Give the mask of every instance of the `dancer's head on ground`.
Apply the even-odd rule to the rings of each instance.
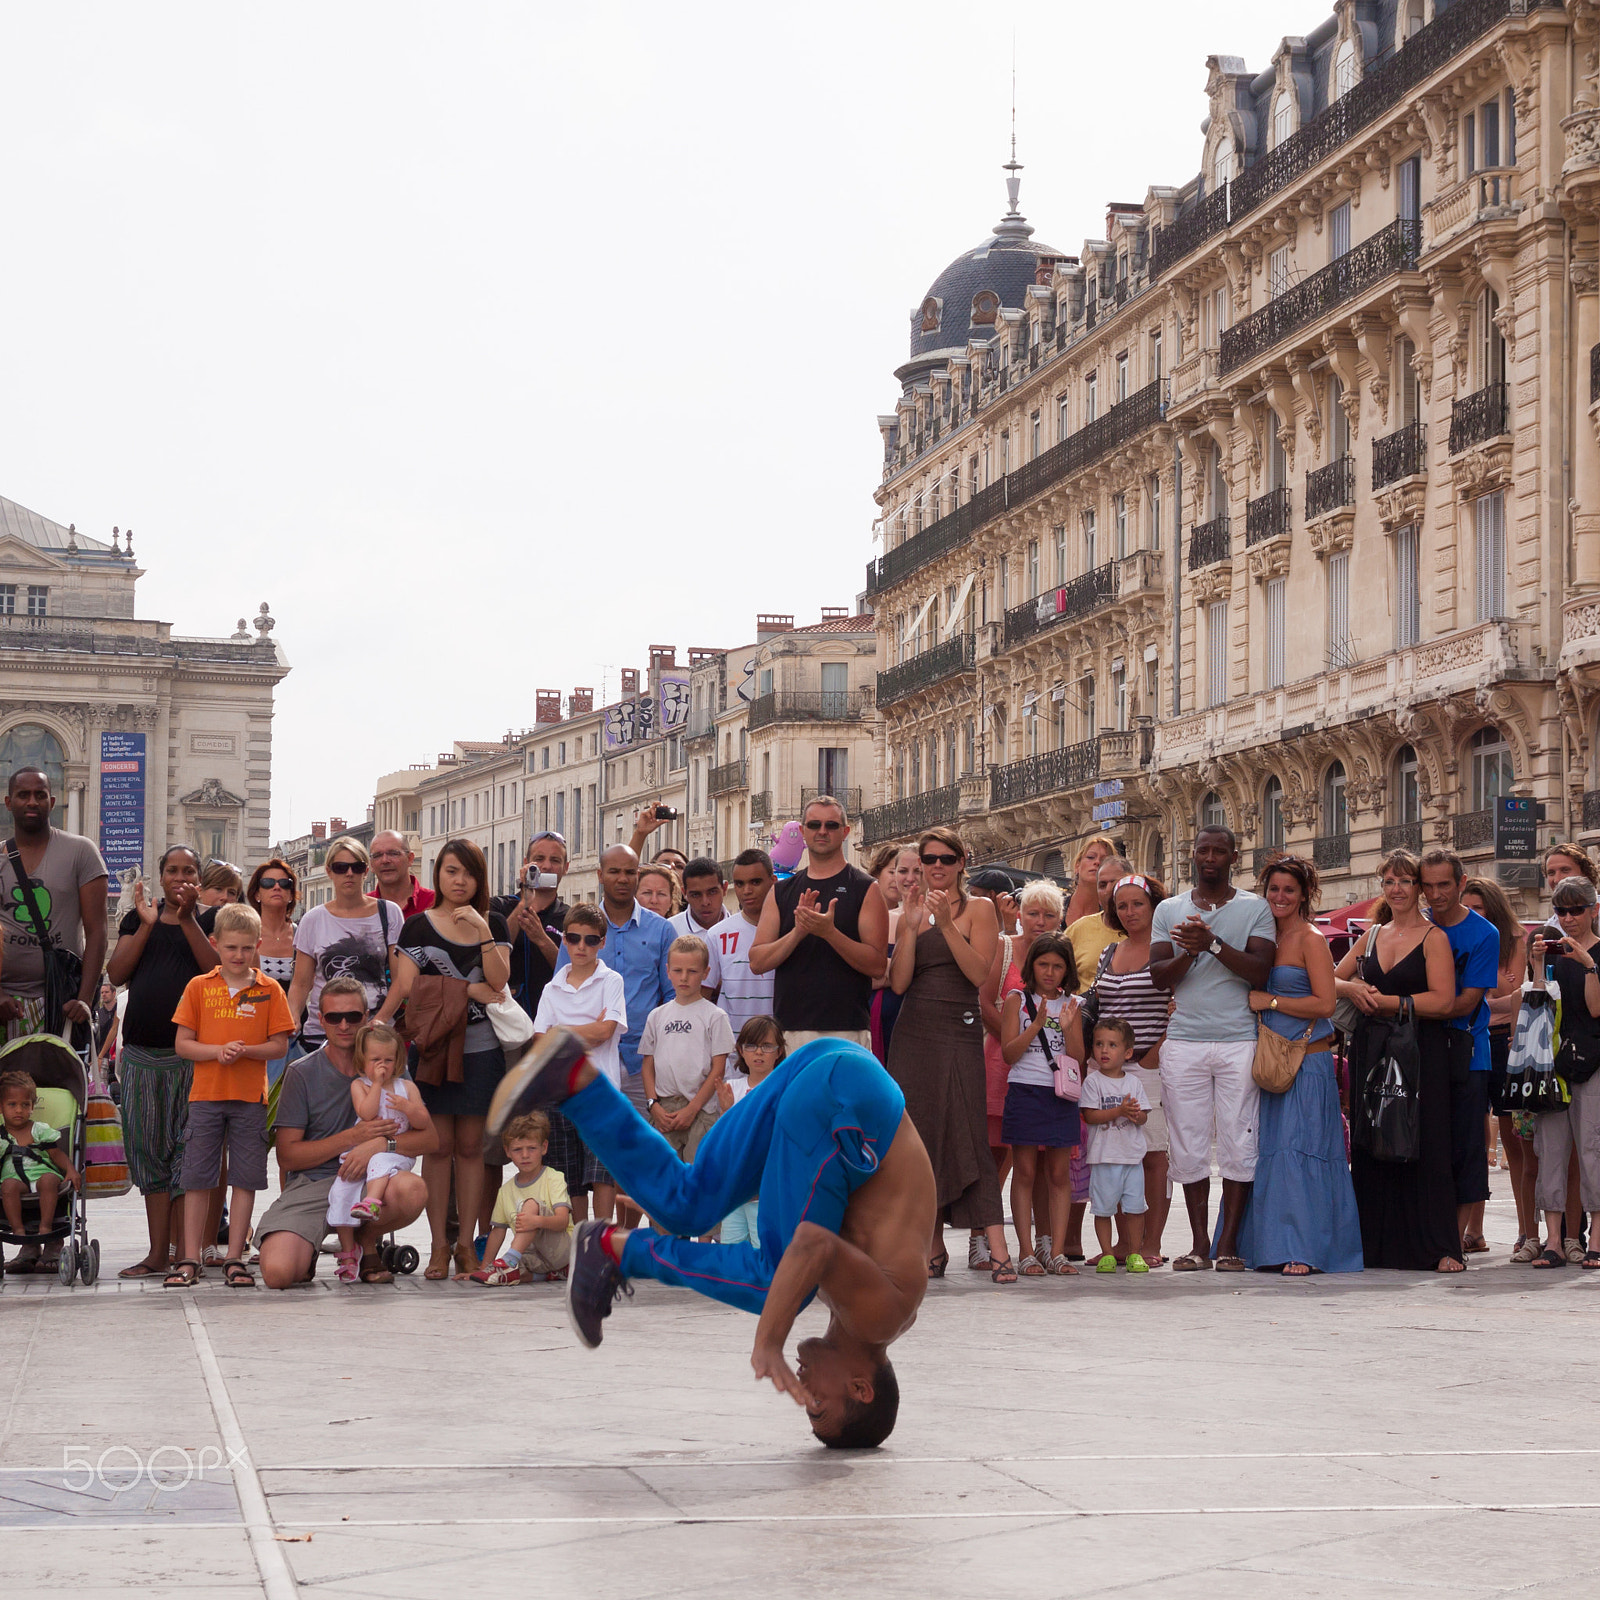
[[[813,1401],[806,1409],[815,1436],[830,1449],[877,1448],[891,1433],[898,1417],[899,1391],[895,1369],[880,1346],[856,1345],[846,1349],[825,1336],[802,1340],[797,1347],[797,1373]]]

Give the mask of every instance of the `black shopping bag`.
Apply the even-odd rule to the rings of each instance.
[[[1393,1162],[1417,1161],[1420,1154],[1420,1055],[1412,1000],[1402,997],[1400,1013],[1392,1019],[1363,1016],[1354,1036],[1352,1084],[1355,1089],[1352,1138],[1374,1160]]]

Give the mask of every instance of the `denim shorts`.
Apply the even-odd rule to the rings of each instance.
[[[1094,1217],[1113,1217],[1119,1209],[1126,1215],[1140,1214],[1147,1210],[1143,1164],[1123,1164],[1098,1163],[1090,1165],[1090,1210]]]

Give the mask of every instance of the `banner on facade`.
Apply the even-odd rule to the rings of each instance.
[[[146,733],[107,731],[101,734],[100,769],[100,848],[110,874],[110,887],[117,885],[118,874],[130,868],[143,870],[145,835]]]

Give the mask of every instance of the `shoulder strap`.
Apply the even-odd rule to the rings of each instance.
[[[1037,1033],[1036,1039],[1052,1071],[1055,1066],[1054,1057],[1048,1041],[1048,1024]],[[1038,1014],[1032,993],[1024,987],[1023,994],[1023,1003],[1030,1023],[1036,1020]]]
[[[15,837],[7,840],[5,848],[19,887],[25,897],[35,937],[42,948],[52,950],[55,946],[55,940],[41,911],[33,881],[24,869]]]

